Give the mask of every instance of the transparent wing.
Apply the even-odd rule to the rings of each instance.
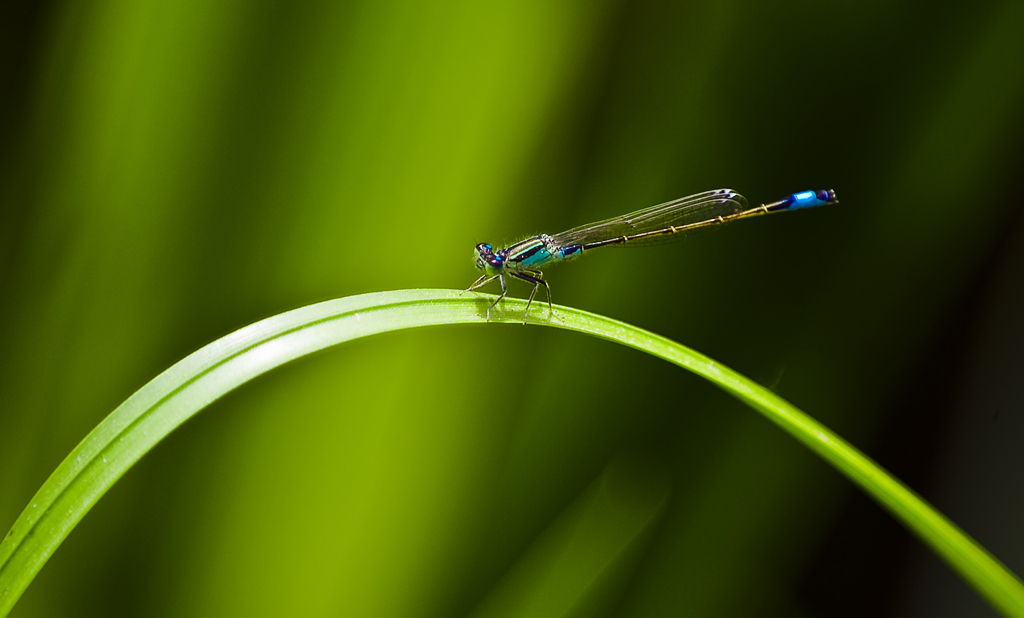
[[[689,196],[647,208],[625,215],[574,228],[553,236],[552,240],[559,246],[594,243],[625,236],[631,236],[673,227],[680,228],[700,223],[714,221],[718,217],[727,217],[748,210],[747,200],[741,195],[729,189],[719,189]],[[643,243],[664,242],[678,238],[678,234],[657,237]]]

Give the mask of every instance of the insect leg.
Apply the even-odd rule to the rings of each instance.
[[[486,284],[500,275],[494,275],[488,278],[488,277],[485,273],[475,281],[466,291],[471,291],[480,287]]]
[[[504,276],[500,275],[495,275],[495,277],[498,277],[502,288],[502,292],[500,296],[488,307],[487,312],[487,321],[489,321],[490,312],[492,308],[500,302],[505,296],[507,292],[506,282]]]
[[[548,285],[544,280],[528,274],[522,273],[511,273],[511,275],[534,285],[533,291],[531,293],[524,313],[523,322],[525,326],[530,306],[540,285],[544,285],[548,289],[549,301],[549,307],[550,305],[550,293]]]
[[[549,304],[549,310],[553,315],[553,310],[551,296],[550,287],[548,283],[543,279],[544,276],[542,271],[536,270],[530,270],[529,273],[539,279],[541,284],[545,286],[547,295],[547,299]]]

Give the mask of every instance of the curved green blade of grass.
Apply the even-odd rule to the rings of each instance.
[[[50,556],[95,503],[144,454],[187,419],[234,388],[279,365],[339,343],[379,333],[423,326],[485,322],[485,309],[494,297],[448,290],[403,290],[350,297],[308,306],[263,320],[226,336],[193,353],[148,383],[103,420],[71,453],[42,486],[0,544],[0,617],[5,616]],[[847,442],[769,390],[693,350],[642,329],[601,316],[561,306],[551,319],[546,308],[535,306],[530,322],[586,333],[652,354],[704,377],[763,414],[842,472],[925,542],[985,598],[1006,616],[1024,618],[1024,584],[983,548],[903,484]],[[492,322],[521,322],[525,302],[509,298],[501,310],[492,311]]]

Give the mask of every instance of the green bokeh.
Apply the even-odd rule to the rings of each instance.
[[[18,85],[0,146],[0,530],[6,530],[44,479],[87,432],[140,385],[194,349],[256,319],[319,300],[382,289],[469,286],[472,245],[561,229],[706,189],[731,186],[759,204],[807,188],[835,188],[841,207],[743,222],[669,246],[601,253],[550,273],[555,300],[621,319],[685,343],[767,384],[868,451],[927,349],[944,337],[947,317],[988,267],[1022,205],[1017,186],[1024,149],[1024,7],[1016,0],[957,5],[916,2],[395,2],[68,2],[44,4],[34,16]],[[214,405],[153,452],[104,498],[43,569],[11,616],[266,616],[813,615],[801,585],[851,487],[794,441],[700,380],[635,352],[550,329],[495,326],[390,334],[286,367]],[[979,539],[1013,569],[1024,572],[1024,555]]]

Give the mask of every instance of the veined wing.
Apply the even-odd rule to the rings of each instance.
[[[749,209],[746,199],[738,193],[729,189],[719,189],[693,195],[650,207],[625,215],[574,228],[553,236],[552,241],[559,246],[583,245],[675,227],[680,228],[731,216]],[[677,236],[673,234],[668,236],[659,236],[641,244],[653,241],[661,242]]]

